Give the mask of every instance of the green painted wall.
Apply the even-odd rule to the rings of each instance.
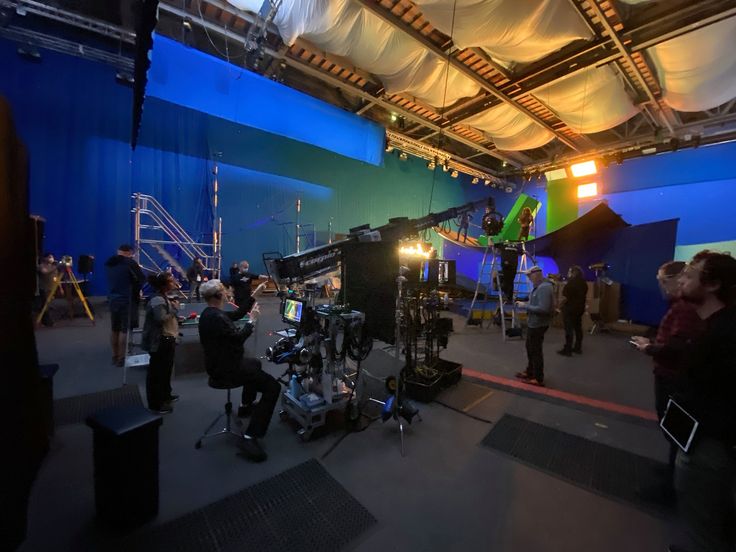
[[[546,233],[552,232],[566,225],[575,220],[578,216],[578,208],[577,189],[575,183],[567,179],[562,179],[549,182],[547,186],[547,220]]]

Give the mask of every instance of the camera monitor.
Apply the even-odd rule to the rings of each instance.
[[[282,316],[283,321],[294,325],[298,325],[301,323],[303,310],[304,306],[304,302],[300,300],[287,298],[284,303],[284,306]]]
[[[456,268],[454,260],[445,260],[433,259],[423,261],[421,268],[419,277],[420,283],[424,283],[437,286],[454,285],[456,281]]]

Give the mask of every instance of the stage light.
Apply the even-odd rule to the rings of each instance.
[[[391,122],[395,122],[394,123],[398,120],[398,115],[395,113],[391,113],[390,118]]]
[[[391,153],[394,149],[394,146],[390,144],[387,144],[385,148],[385,152],[387,153]]]
[[[401,246],[399,249],[400,256],[410,256],[417,257],[430,258],[431,254],[431,243],[427,249],[422,248],[422,243],[418,242],[414,244],[409,244],[405,246]]]
[[[427,168],[430,170],[434,170],[436,167],[436,162],[434,161],[429,161],[427,164]]]
[[[187,17],[183,19],[182,25],[185,31],[190,32],[192,31],[192,25],[191,20]]]
[[[453,170],[450,174],[451,177],[453,178],[457,178],[459,174],[457,170]]]
[[[492,182],[488,179],[485,179],[484,182],[484,186],[489,186],[491,183]]]
[[[406,161],[408,158],[408,156],[406,152],[402,152],[399,154],[399,158],[403,161]]]
[[[505,189],[505,192],[508,193],[512,193],[513,189],[511,186],[507,186]]]
[[[471,184],[477,184],[479,183],[479,179],[478,177],[474,177],[471,181]]]
[[[618,165],[622,165],[623,163],[623,155],[621,152],[617,152],[614,156],[614,158],[616,162]]]
[[[577,197],[580,199],[594,197],[598,195],[597,183],[593,182],[593,183],[584,184],[577,186]]]
[[[447,164],[443,164],[442,167],[443,172],[448,172],[450,169],[448,165]]]
[[[507,161],[503,161],[502,163],[502,167],[504,168],[508,166],[508,162]]]
[[[597,173],[597,168],[596,164],[594,160],[578,163],[571,165],[570,169],[571,169],[572,176],[577,178],[580,177],[592,175]]]
[[[654,154],[658,152],[656,146],[651,146],[653,147],[643,148],[641,150],[641,154],[646,155]]]

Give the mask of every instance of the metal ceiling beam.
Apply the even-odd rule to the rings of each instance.
[[[609,38],[613,41],[617,51],[621,53],[624,61],[628,67],[633,73],[639,85],[644,92],[654,108],[657,112],[658,118],[668,129],[670,133],[674,133],[674,129],[670,122],[662,110],[658,100],[649,86],[639,68],[633,59],[628,49],[620,38],[596,0],[588,0],[588,4],[598,19],[601,25],[608,34]],[[580,5],[574,0],[569,0],[573,5],[584,18],[587,19],[585,12]],[[654,74],[647,64],[647,69],[655,79]]]
[[[579,151],[579,147],[566,136],[558,131],[536,115],[518,103],[484,79],[478,74],[445,50],[431,41],[416,30],[405,25],[388,11],[380,7],[375,0],[353,0],[394,28],[410,37],[436,56],[445,61],[458,71],[473,81],[490,94],[528,117],[538,125],[551,133],[566,145],[575,151]]]
[[[518,95],[534,94],[544,87],[554,84],[570,76],[594,67],[606,65],[621,59],[624,55],[616,50],[613,39],[598,39],[592,43],[588,43],[581,47],[567,48],[568,52],[556,59],[545,58],[538,63],[532,64],[530,69],[519,75],[509,83],[503,86],[503,90],[514,97]],[[623,42],[630,44],[629,51],[634,54],[666,41],[689,33],[726,19],[736,16],[736,6],[726,0],[709,2],[710,6],[686,4],[669,17],[657,17],[650,21],[641,22],[624,32],[620,38]],[[477,97],[452,108],[454,112],[460,112],[480,103],[481,99]],[[451,121],[457,124],[464,119],[489,109],[484,107],[467,113]],[[530,80],[535,81],[530,87],[523,86]],[[694,22],[692,17],[699,17]]]
[[[343,80],[323,71],[303,60],[279,52],[266,45],[264,52],[270,56],[284,60],[289,65],[332,86],[349,92],[372,104],[377,104],[389,111],[397,112],[407,119],[442,133],[471,148],[504,161],[516,167],[521,166],[517,161],[495,150],[490,149],[441,126],[397,105],[377,97],[347,81]],[[220,35],[243,42],[244,37],[229,29],[224,28],[215,23],[203,18],[192,19],[192,22]],[[191,13],[166,3],[159,4],[160,9],[180,17],[191,17]]]
[[[16,42],[26,44],[31,44],[37,47],[77,57],[107,64],[117,69],[128,73],[132,76],[134,65],[133,60],[128,57],[96,48],[82,45],[71,41],[20,27],[11,26],[7,27],[0,27],[0,37]]]

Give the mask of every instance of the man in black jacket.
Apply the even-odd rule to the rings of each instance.
[[[582,269],[578,266],[571,266],[568,272],[568,280],[563,289],[563,300],[560,308],[563,318],[565,334],[565,346],[557,353],[565,356],[570,356],[574,353],[582,354],[582,317],[585,311],[586,297],[588,288],[583,276]],[[575,340],[573,345],[573,334]]]
[[[215,279],[202,284],[200,291],[208,306],[200,315],[199,326],[200,341],[204,349],[207,372],[212,380],[243,386],[238,417],[252,416],[241,445],[244,455],[254,461],[263,461],[267,457],[257,440],[265,436],[280,392],[280,385],[274,377],[262,370],[260,360],[244,356],[244,342],[253,333],[253,325],[249,322],[240,330],[234,323],[250,311],[251,317],[257,314],[257,307],[252,308],[254,300],[243,303],[236,311],[228,312],[223,310],[226,303],[225,289],[221,282]],[[259,403],[253,403],[258,392],[262,394]]]
[[[145,277],[140,267],[133,257],[134,251],[132,246],[124,244],[118,247],[117,254],[109,258],[105,263],[106,274],[109,288],[108,298],[111,318],[111,333],[112,363],[118,366],[123,366],[126,354],[128,329],[138,327],[138,310],[140,291],[145,281]]]
[[[736,483],[736,400],[733,395],[736,388],[736,260],[727,254],[703,251],[696,255],[680,277],[680,290],[683,299],[694,304],[698,314],[705,324],[705,332],[683,351],[686,356],[686,369],[685,380],[676,393],[675,400],[700,423],[689,452],[678,451],[675,470],[675,485],[682,514],[689,526],[698,550],[716,552],[733,551],[736,547],[736,508],[734,504],[734,490]]]
[[[252,286],[252,281],[259,279],[266,279],[270,276],[254,273],[249,271],[249,262],[244,260],[239,263],[238,267],[238,271],[235,275],[231,274],[231,279],[230,284],[233,290],[235,304],[239,306],[249,303],[253,293]]]

